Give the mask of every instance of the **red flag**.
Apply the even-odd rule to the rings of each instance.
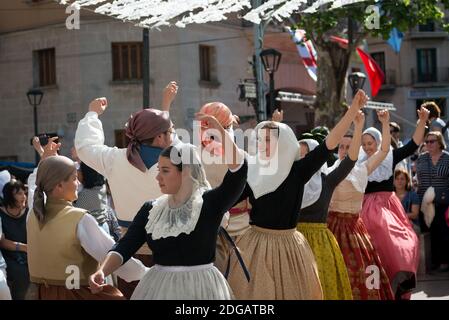
[[[377,95],[381,87],[384,82],[385,76],[383,71],[372,57],[367,53],[361,49],[357,47],[357,51],[364,64],[366,72],[367,72],[371,87],[371,96],[374,97]]]
[[[367,53],[361,49],[357,47],[357,52],[362,60],[370,82],[371,88],[371,97],[375,97],[384,82],[385,77],[384,73],[375,60]],[[330,36],[331,40],[338,43],[343,48],[347,48],[348,40],[340,37],[334,36]]]

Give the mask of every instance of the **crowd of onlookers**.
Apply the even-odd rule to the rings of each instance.
[[[448,209],[449,205],[449,155],[447,151],[449,146],[449,133],[447,129],[449,122],[447,124],[440,118],[441,114],[440,108],[433,102],[428,102],[423,105],[430,111],[428,127],[424,142],[415,155],[397,165],[394,177],[395,190],[409,218],[412,222],[414,230],[419,234],[429,232],[431,240],[431,258],[432,264],[431,269],[443,272],[449,271],[449,221]],[[392,147],[396,148],[404,145],[400,139],[400,126],[392,121],[390,125],[392,136]]]
[[[32,199],[27,198],[28,186],[9,173],[6,169],[0,172],[0,211],[0,300],[10,298],[17,300],[29,298],[30,279],[27,262],[27,246],[26,225],[27,215],[32,204]],[[101,228],[116,241],[121,237],[120,229],[114,209],[114,205],[109,190],[108,185],[104,177],[78,159],[74,147],[72,153],[72,158],[78,165],[78,178],[81,183],[78,192],[78,198],[74,205],[87,210],[96,220]],[[40,146],[35,145],[36,150],[41,153]],[[4,286],[7,282],[8,287]]]
[[[440,109],[435,103],[429,102],[424,105],[430,112],[428,127],[424,142],[415,155],[398,164],[394,176],[395,191],[412,223],[416,233],[430,233],[431,245],[432,269],[441,272],[449,271],[449,155],[447,151],[449,144],[449,133],[447,129],[448,125],[440,118]],[[30,279],[27,262],[27,235],[26,231],[27,215],[33,199],[27,199],[27,184],[18,180],[5,170],[0,173],[0,299],[25,299],[30,285]],[[75,206],[85,209],[95,218],[99,226],[116,241],[121,237],[120,229],[114,209],[114,204],[105,178],[87,165],[79,161],[73,147],[72,158],[78,165],[78,178],[81,184]],[[398,124],[392,122],[390,126],[392,138],[392,148],[397,148],[403,145],[400,135],[401,129]],[[35,144],[36,151],[41,152],[40,146]]]

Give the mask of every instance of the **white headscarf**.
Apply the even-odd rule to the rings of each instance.
[[[368,180],[369,181],[381,182],[390,178],[393,174],[393,156],[392,149],[391,147],[386,157],[378,167],[369,175]],[[368,134],[373,137],[377,144],[377,150],[381,149],[382,140],[382,136],[379,130],[373,127],[370,127],[363,132],[363,135]],[[362,163],[368,159],[368,155],[364,151],[361,147],[358,159],[358,163]]]
[[[308,207],[316,202],[319,198],[321,194],[322,188],[322,182],[321,173],[327,172],[327,164],[324,164],[321,169],[317,171],[305,185],[304,188],[303,196],[301,205],[301,209]],[[299,141],[300,144],[303,143],[307,144],[310,153],[312,151],[320,144],[316,140],[312,139],[303,139]]]
[[[3,189],[4,185],[11,181],[11,176],[9,172],[10,171],[5,170],[1,170],[3,171],[0,171],[0,195],[3,199]]]
[[[280,186],[290,173],[293,162],[299,159],[299,144],[291,128],[285,124],[276,122],[279,133],[278,140],[272,156],[270,160],[263,160],[260,156],[260,151],[257,151],[254,156],[250,156],[248,161],[249,165],[248,170],[248,183],[251,188],[256,199],[274,191]],[[264,125],[272,122],[269,121],[265,121],[258,124],[255,129],[257,136]]]
[[[151,235],[153,240],[170,237],[175,237],[182,233],[190,234],[195,228],[199,218],[203,203],[203,193],[212,188],[207,179],[195,146],[183,143],[178,143],[172,150],[171,157],[171,161],[175,163],[182,162],[182,170],[189,170],[193,185],[192,193],[189,199],[181,206],[177,208],[169,208],[169,199],[172,195],[163,195],[155,200],[152,208],[149,213],[146,229],[147,233]],[[181,189],[185,187],[183,178]]]

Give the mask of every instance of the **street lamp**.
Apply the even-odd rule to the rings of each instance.
[[[364,73],[360,72],[355,72],[348,75],[348,80],[352,91],[354,97],[356,93],[359,89],[362,89],[366,80],[366,76]]]
[[[274,111],[275,98],[274,93],[274,74],[278,69],[282,55],[278,50],[272,48],[263,50],[260,54],[265,71],[269,74],[270,80],[270,112]]]
[[[41,102],[44,94],[41,90],[37,89],[31,89],[27,92],[27,96],[29,103],[33,106],[34,122],[34,136],[38,136],[38,128],[37,111],[37,107]],[[37,152],[35,154],[35,163],[37,164],[39,161],[39,156]]]

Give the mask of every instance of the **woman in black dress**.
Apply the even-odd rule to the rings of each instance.
[[[134,219],[126,234],[112,250],[98,271],[91,276],[90,284],[93,292],[98,292],[103,286],[104,278],[129,259],[134,253],[146,241],[153,252],[155,265],[151,268],[140,282],[133,294],[132,299],[232,299],[232,293],[227,281],[217,268],[213,266],[218,230],[224,213],[230,209],[238,199],[246,183],[247,165],[242,153],[236,146],[228,134],[213,116],[198,115],[198,119],[205,122],[208,127],[218,130],[225,139],[224,152],[229,170],[220,186],[211,190],[194,146],[182,143],[168,148],[162,152],[158,162],[159,172],[157,179],[163,195],[155,200],[145,203]]]

